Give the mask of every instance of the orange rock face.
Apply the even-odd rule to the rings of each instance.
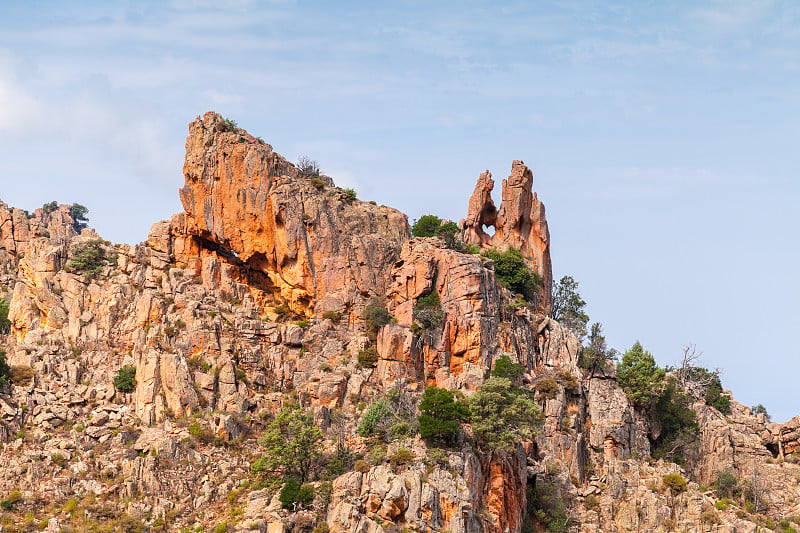
[[[310,314],[312,310],[344,310],[359,296],[384,293],[388,270],[395,260],[401,243],[411,238],[406,216],[395,209],[351,200],[326,177],[312,179],[299,176],[296,168],[266,144],[243,131],[232,127],[217,114],[208,113],[191,124],[186,144],[185,185],[180,192],[186,215],[186,232],[197,238],[201,247],[226,251],[251,274],[249,281],[298,312]]]
[[[486,318],[498,315],[500,298],[491,273],[483,264],[481,258],[438,247],[436,239],[416,239],[405,244],[391,274],[392,282],[387,293],[387,305],[397,321],[396,325],[386,326],[379,337],[378,349],[382,359],[399,362],[405,353],[404,369],[416,370],[416,377],[432,382],[438,369],[445,368],[448,374],[460,375],[467,363],[477,368],[490,367],[496,333],[496,324]],[[410,336],[415,300],[434,290],[439,296],[443,313],[443,328],[441,336],[431,343],[412,343]],[[400,373],[396,371],[387,380]]]
[[[489,465],[486,496],[486,505],[488,513],[494,523],[494,531],[502,532],[507,531],[520,531],[524,515],[526,500],[525,488],[526,478],[524,455],[519,453],[509,454],[497,454]]]
[[[481,174],[470,200],[467,218],[462,221],[464,244],[473,244],[485,248],[505,249],[509,247],[519,249],[524,257],[543,278],[545,288],[542,311],[548,315],[552,305],[552,270],[549,245],[550,239],[544,206],[533,191],[533,173],[522,161],[513,161],[511,175],[502,184],[502,201],[498,212],[490,196],[494,183],[488,170]],[[491,237],[484,231],[484,227],[495,227],[495,234]]]

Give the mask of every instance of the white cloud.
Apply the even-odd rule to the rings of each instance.
[[[177,163],[180,159],[180,147],[175,148],[166,136],[167,127],[163,120],[143,102],[131,99],[100,84],[96,86],[88,85],[77,92],[64,91],[55,86],[48,91],[40,87],[36,78],[22,79],[13,71],[14,58],[6,52],[0,65],[0,138],[15,142],[71,144],[96,153],[99,161],[110,154],[123,160],[145,180],[161,180],[174,181]]]

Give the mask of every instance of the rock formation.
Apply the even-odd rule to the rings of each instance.
[[[469,202],[469,208],[467,218],[461,221],[462,237],[465,244],[488,248],[505,249],[511,246],[521,251],[523,256],[543,278],[544,296],[541,308],[544,314],[548,314],[551,308],[552,270],[549,245],[550,237],[546,219],[544,206],[533,190],[533,172],[521,161],[513,161],[511,174],[502,184],[502,201],[498,212],[490,195],[494,185],[488,170],[481,174]],[[494,235],[488,235],[484,229],[494,227]]]
[[[116,527],[121,530],[180,530],[203,528],[271,532],[326,530],[335,533],[398,531],[467,533],[557,529],[575,531],[754,531],[770,522],[800,515],[800,417],[775,425],[734,401],[727,416],[699,401],[692,407],[701,428],[696,460],[684,469],[672,462],[645,460],[661,427],[628,401],[611,368],[584,368],[580,341],[563,325],[521,301],[496,282],[493,262],[480,255],[448,249],[439,237],[411,239],[406,217],[393,209],[354,199],[325,176],[305,176],[264,143],[212,112],[190,124],[182,199],[186,211],[153,225],[145,243],[114,246],[73,221],[70,207],[49,204],[31,214],[0,204],[0,296],[9,302],[10,333],[2,336],[12,383],[0,383],[0,491],[2,527],[33,527],[53,531]],[[499,358],[506,356],[522,368],[516,381],[543,412],[538,435],[507,450],[483,449],[467,424],[452,447],[438,450],[415,434],[417,404],[426,385],[437,385],[469,398],[480,390]],[[543,206],[532,191],[532,172],[515,161],[498,212],[491,199],[493,183],[488,171],[480,177],[462,225],[464,242],[487,248],[516,247],[550,285],[549,237]],[[263,450],[257,439],[282,406],[298,402],[324,431],[325,464],[318,464],[311,484],[318,494],[313,503],[287,509],[280,504],[280,483],[260,485],[251,470]],[[413,412],[381,434],[364,436],[356,432],[369,407],[388,398]],[[733,472],[759,492],[758,508],[721,500],[710,489],[720,472]],[[689,477],[687,490],[674,494],[664,487],[664,475]],[[438,301],[427,326],[415,318],[422,298]],[[135,366],[135,385],[129,389],[114,383],[125,365]],[[379,308],[380,325],[368,328],[366,309]]]
[[[232,128],[218,114],[207,113],[190,124],[184,168],[186,182],[180,193],[186,214],[187,233],[199,239],[204,247],[220,247],[242,261],[246,269],[261,275],[251,277],[251,284],[259,280],[262,288],[287,303],[292,309],[310,314],[314,305],[323,310],[341,311],[354,304],[360,294],[384,294],[387,271],[395,259],[399,246],[411,236],[406,216],[396,210],[348,199],[345,193],[334,188],[321,178],[314,185],[309,178],[299,178],[297,169],[263,142],[238,129]]]

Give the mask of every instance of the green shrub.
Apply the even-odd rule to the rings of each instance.
[[[119,369],[117,374],[114,378],[113,383],[116,389],[120,392],[126,393],[133,392],[136,387],[136,367],[132,365],[126,365]]]
[[[115,264],[116,260],[116,254],[112,252],[107,252],[101,239],[93,239],[86,242],[77,244],[71,247],[69,252],[70,258],[65,267],[65,271],[75,274],[82,275],[89,279],[96,278],[102,271],[103,267],[109,264]]]
[[[541,412],[526,391],[514,386],[509,379],[492,376],[485,382],[480,390],[471,397],[470,404],[472,429],[480,444],[491,449],[513,449],[520,441],[533,439],[535,432],[535,426],[541,424]]]
[[[391,322],[392,318],[383,302],[377,298],[372,298],[365,308],[363,318],[367,327],[367,333],[370,338],[374,340],[376,338],[379,331],[383,326]]]
[[[556,395],[559,390],[559,386],[557,382],[551,378],[547,377],[538,381],[535,386],[537,392],[544,398],[549,399],[553,399]]]
[[[420,413],[418,420],[420,436],[430,442],[437,442],[445,444],[450,444],[454,442],[460,431],[462,422],[469,418],[469,406],[455,400],[453,393],[447,389],[430,386],[425,389],[422,401],[419,406]]]
[[[656,365],[654,357],[648,351],[644,350],[641,344],[637,341],[630,349],[623,354],[622,360],[617,366],[617,382],[622,387],[631,403],[639,407],[647,406],[655,396],[665,377],[665,371]]]
[[[400,466],[406,465],[412,462],[414,458],[412,452],[406,448],[398,448],[398,450],[393,454],[389,456],[390,463],[392,468],[394,469]]]
[[[303,483],[309,478],[322,455],[324,435],[314,423],[312,414],[295,404],[283,408],[269,425],[266,432],[259,440],[259,444],[265,447],[266,453],[263,457],[261,477],[282,473]]]
[[[584,502],[584,507],[588,510],[598,510],[600,506],[598,497],[594,494],[590,494],[585,497]]]
[[[88,213],[88,208],[80,204],[75,203],[70,206],[69,210],[69,214],[73,221],[73,228],[79,235],[84,228],[88,227],[88,219],[86,216]]]
[[[295,510],[298,504],[302,507],[307,507],[313,502],[314,496],[314,489],[312,485],[308,484],[301,484],[300,481],[294,478],[289,478],[283,486],[280,492],[279,497],[281,504],[284,509]]]
[[[312,533],[329,533],[330,529],[327,523],[323,521],[316,525],[314,529],[313,528]]]
[[[575,389],[578,387],[578,383],[577,379],[570,371],[565,369],[558,370],[557,376],[558,382],[562,384],[566,389]]]
[[[51,459],[54,464],[60,468],[64,468],[66,464],[66,460],[63,454],[57,452],[52,455],[51,454]]]
[[[429,331],[438,329],[442,326],[443,320],[443,311],[441,307],[440,299],[438,293],[433,289],[429,294],[418,297],[413,309],[413,320],[420,326],[421,330],[425,330]]]
[[[200,442],[204,444],[211,444],[214,440],[214,435],[212,431],[208,428],[204,426],[197,422],[195,422],[189,425],[188,430],[191,436]]]
[[[494,376],[508,379],[513,381],[524,372],[524,367],[520,364],[513,362],[508,354],[503,354],[495,360],[494,365],[491,371],[491,375]]]
[[[725,470],[717,472],[714,489],[719,497],[725,499],[732,498],[736,498],[741,494],[741,490],[738,477],[735,471],[731,470]]]
[[[402,420],[392,424],[388,431],[388,435],[390,440],[397,440],[409,436],[411,429],[408,423]]]
[[[618,352],[612,348],[608,348],[606,339],[602,332],[602,324],[596,322],[591,325],[586,347],[584,346],[579,359],[579,367],[592,373],[598,368],[605,369],[609,363],[618,357]]]
[[[7,363],[5,350],[0,349],[0,386],[5,385],[10,379],[10,368]]]
[[[340,316],[338,312],[334,311],[326,311],[322,313],[322,318],[327,320],[331,320],[332,322],[337,323],[340,321]]]
[[[234,119],[226,118],[222,117],[219,123],[220,127],[220,131],[228,131],[232,132],[238,130],[238,124]]]
[[[35,375],[34,371],[30,366],[24,365],[14,365],[10,367],[9,376],[9,380],[16,385],[25,386],[29,385],[33,380]]]
[[[387,449],[383,444],[377,444],[368,451],[367,457],[368,464],[373,465],[378,465],[382,463],[386,457]]]
[[[358,358],[358,365],[362,368],[374,368],[377,364],[379,357],[376,346],[371,346],[359,351]]]
[[[734,503],[731,499],[725,498],[724,498],[714,503],[717,510],[725,510],[731,505]]]
[[[511,247],[505,251],[492,250],[484,250],[483,255],[494,262],[494,271],[496,280],[503,286],[515,293],[520,294],[529,302],[535,303],[538,299],[542,284],[542,278],[538,273],[528,267],[520,251]]]
[[[260,480],[265,478],[269,472],[269,468],[266,456],[261,456],[254,461],[251,465],[249,471],[252,476]]]
[[[755,415],[761,414],[765,415],[767,422],[771,421],[771,418],[765,406],[761,404],[752,407],[751,410],[752,414]]]
[[[670,473],[662,476],[662,484],[674,494],[682,493],[686,491],[688,487],[687,482],[681,474],[677,473]]]
[[[725,415],[731,415],[731,400],[729,396],[723,394],[723,390],[719,375],[715,375],[706,390],[705,398],[704,399],[706,404],[715,408]]]
[[[6,334],[10,332],[11,328],[11,322],[8,317],[9,311],[9,303],[4,297],[0,297],[0,334]]]
[[[0,500],[0,508],[4,511],[11,511],[15,508],[16,504],[22,500],[22,495],[21,491],[17,490],[12,490],[4,500]]]
[[[388,401],[385,399],[379,399],[371,404],[363,416],[361,421],[357,430],[358,435],[365,437],[369,437],[378,434],[382,434],[387,418],[391,415]]]
[[[579,339],[583,339],[587,333],[586,328],[589,318],[585,311],[586,302],[582,298],[578,292],[579,283],[570,276],[563,276],[555,285],[553,289],[553,300],[551,316],[572,331]]]
[[[354,462],[354,457],[350,449],[341,442],[337,442],[335,451],[327,459],[325,467],[325,474],[328,479],[337,477],[351,470]]]
[[[715,509],[711,505],[706,505],[703,509],[700,517],[701,523],[711,525],[717,525],[722,523],[721,519]]]
[[[442,224],[442,219],[435,215],[430,214],[422,216],[412,224],[412,235],[415,237],[432,237],[437,236]]]
[[[344,198],[343,198],[346,203],[351,204],[356,200],[357,196],[356,192],[354,189],[350,188],[344,188],[346,189],[342,189],[343,195],[344,193]]]
[[[536,486],[527,485],[526,493],[527,499],[527,515],[522,531],[545,531],[553,533],[566,533],[570,529],[572,522],[567,512],[566,505],[558,487],[553,483],[545,479],[537,480]]]
[[[47,203],[43,204],[42,209],[44,214],[48,214],[57,210],[58,208],[58,202],[56,201],[52,201]]]
[[[656,440],[652,440],[652,453],[654,457],[670,459],[680,464],[684,464],[690,447],[698,441],[699,435],[699,428],[695,419],[695,414],[691,407],[691,399],[678,387],[674,378],[670,378],[663,387],[653,407],[652,416],[661,424],[661,432]]]
[[[458,237],[460,230],[455,222],[451,221],[444,221],[436,215],[424,215],[414,222],[411,229],[413,237],[431,237],[438,236],[443,239],[447,248],[453,249],[461,251],[463,246]]]

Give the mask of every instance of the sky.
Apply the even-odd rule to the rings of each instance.
[[[308,155],[341,186],[355,188],[360,198],[396,207],[413,219],[430,212],[456,221],[464,217],[477,176],[488,168],[496,179],[495,203],[515,158],[534,169],[536,191],[547,207],[554,275],[575,277],[592,320],[602,322],[609,344],[622,352],[639,339],[661,365],[678,364],[684,345],[695,344],[705,366],[722,369],[722,382],[745,405],[763,404],[777,422],[800,414],[800,346],[793,337],[800,323],[797,231],[800,227],[800,149],[800,4],[790,1],[595,2],[410,1],[370,2],[204,0],[77,2],[0,0],[0,200],[29,211],[51,200],[86,205],[91,223],[109,241],[134,243],[145,240],[151,224],[182,210],[178,196],[188,122],[213,109],[266,141],[289,160]]]

